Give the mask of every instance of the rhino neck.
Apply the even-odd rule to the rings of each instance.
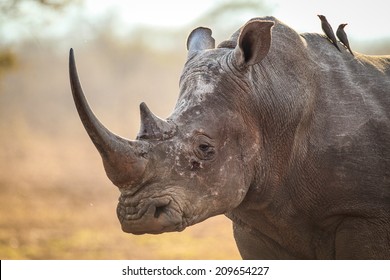
[[[297,209],[285,201],[290,201],[290,194],[294,191],[288,188],[286,181],[293,171],[295,175],[295,179],[299,178],[300,170],[293,170],[294,166],[299,166],[307,161],[310,156],[308,152],[308,138],[313,126],[314,109],[316,102],[316,74],[311,71],[316,68],[305,51],[305,41],[295,31],[287,29],[279,24],[275,27],[271,51],[262,62],[249,68],[245,74],[244,83],[249,90],[248,100],[244,101],[251,112],[247,115],[253,116],[252,124],[259,132],[259,142],[261,146],[257,155],[258,159],[255,168],[256,172],[244,201],[235,209],[226,215],[233,220],[233,222],[253,225],[253,230],[259,230],[263,227],[269,227],[271,233],[271,224],[279,225],[280,221],[277,216],[272,217],[276,209],[281,213],[295,213]],[[246,216],[256,216],[259,222],[246,220]],[[286,33],[291,41],[289,46],[285,44]],[[261,213],[262,217],[253,215],[254,212]],[[275,236],[275,241],[280,237]],[[284,228],[281,223],[280,228]]]

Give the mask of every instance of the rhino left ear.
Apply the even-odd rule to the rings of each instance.
[[[242,67],[249,66],[259,63],[268,53],[271,45],[271,29],[275,23],[271,21],[256,20],[252,20],[247,23],[242,29],[239,36],[237,45],[234,51],[235,61],[237,65]]]
[[[198,27],[191,32],[187,40],[187,50],[190,51],[198,51],[215,48],[215,41],[213,37],[212,38],[212,33],[211,29],[203,27]]]

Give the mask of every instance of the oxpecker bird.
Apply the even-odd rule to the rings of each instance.
[[[340,24],[336,32],[336,34],[338,38],[344,46],[348,49],[350,53],[354,56],[354,55],[350,47],[348,39],[346,34],[344,30],[344,27],[348,24]]]
[[[321,25],[322,29],[327,37],[331,40],[334,46],[341,52],[340,48],[338,47],[337,42],[335,35],[331,26],[327,20],[325,16],[321,15],[318,15],[321,21]]]

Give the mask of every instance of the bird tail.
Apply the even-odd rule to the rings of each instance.
[[[341,51],[337,43],[338,42],[333,42],[335,47],[341,52]]]
[[[349,51],[352,55],[353,57],[354,55],[350,47],[348,45],[347,47]]]

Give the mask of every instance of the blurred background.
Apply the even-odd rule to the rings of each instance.
[[[192,29],[200,25],[211,27],[217,43],[226,38],[252,17],[268,15],[275,16],[299,32],[322,32],[317,14],[325,14],[335,30],[340,23],[349,23],[346,28],[353,51],[369,54],[390,54],[389,3],[381,0],[362,1],[337,1],[243,0],[139,1],[112,0],[108,1],[74,0],[0,0],[0,259],[239,259],[229,220],[223,216],[211,218],[180,233],[134,236],[122,232],[115,212],[119,192],[106,177],[100,157],[83,128],[76,112],[70,92],[67,63],[69,49],[74,47],[80,78],[92,108],[105,125],[114,132],[128,138],[135,138],[139,127],[139,103],[145,101],[154,113],[161,117],[168,117],[177,100],[179,76],[186,57],[185,45],[187,36]]]

